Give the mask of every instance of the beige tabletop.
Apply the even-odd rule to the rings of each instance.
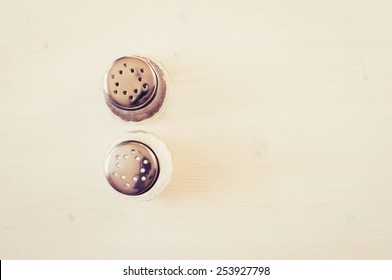
[[[1,0],[0,8],[0,259],[218,259],[392,259],[392,2],[388,0],[354,0],[170,1],[43,1]],[[104,178],[103,163],[106,151],[117,136],[131,130],[146,130],[161,137],[172,151],[174,171],[171,183],[161,195],[147,202],[134,201],[112,189]],[[104,102],[102,83],[105,70],[115,58],[132,54],[148,55],[160,62],[170,75],[172,90],[166,111],[158,119],[138,125],[122,122],[113,116]]]

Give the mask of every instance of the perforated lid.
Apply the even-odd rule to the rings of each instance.
[[[146,120],[163,111],[167,91],[169,90],[168,74],[159,63],[147,57],[135,56],[122,57],[114,61],[109,67],[104,77],[104,87],[105,101],[109,108],[116,116],[125,121],[140,122]]]
[[[146,145],[136,141],[124,141],[114,147],[107,157],[105,167],[106,178],[113,188],[122,193],[128,195],[139,195],[144,193],[153,187],[159,175],[159,162],[154,152]]]
[[[156,73],[151,65],[140,57],[122,57],[113,62],[107,73],[107,93],[110,101],[120,108],[127,110],[138,110],[148,105],[155,96],[157,87],[157,78]]]

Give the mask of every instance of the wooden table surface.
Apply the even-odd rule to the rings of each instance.
[[[388,0],[152,1],[38,1],[2,0],[0,4],[0,259],[356,259],[392,259],[392,2]],[[131,130],[145,130],[158,135],[169,146],[173,156],[174,171],[172,181],[163,194],[150,201],[138,203],[116,192],[106,182],[103,171],[103,162],[106,150],[115,138]],[[149,55],[161,62],[169,73],[173,89],[166,111],[158,119],[138,125],[122,122],[112,115],[103,100],[102,79],[107,66],[118,57],[132,54]]]

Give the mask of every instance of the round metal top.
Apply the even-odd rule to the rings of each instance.
[[[105,173],[108,181],[113,188],[122,193],[128,195],[139,195],[144,193],[151,189],[157,180],[159,173],[159,165],[158,160],[154,152],[147,146],[139,142],[133,141],[125,141],[115,146],[109,154],[106,160],[105,169]]]
[[[148,105],[155,96],[157,87],[157,78],[156,73],[150,64],[141,58],[133,56],[134,57],[123,57],[114,61],[107,72],[106,85],[108,98],[114,105],[126,110],[138,110]]]

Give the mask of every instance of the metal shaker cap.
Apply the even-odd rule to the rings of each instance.
[[[159,173],[159,165],[157,157],[149,147],[139,142],[131,141],[126,141],[121,143],[120,143],[111,151],[107,160],[106,171],[106,175],[109,182],[113,188],[122,193],[129,195],[139,195],[149,190],[154,185]]]
[[[147,119],[159,112],[165,100],[167,88],[167,74],[164,73],[163,68],[151,59],[146,57],[134,56],[122,57],[114,61],[109,67],[104,78],[104,91],[106,103],[114,114],[123,120],[128,121],[139,122]]]
[[[149,198],[156,195],[161,192],[168,183],[171,176],[172,168],[171,156],[167,147],[162,141],[152,134],[144,132],[131,132],[124,135],[111,146],[105,160],[105,175],[108,182],[114,189],[123,194],[131,196],[143,196]]]

